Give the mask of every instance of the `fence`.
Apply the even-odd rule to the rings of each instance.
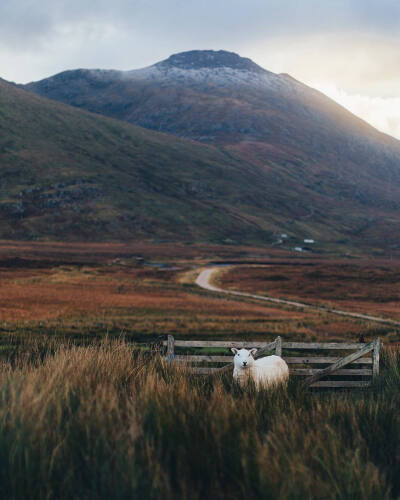
[[[344,388],[368,387],[373,379],[379,374],[379,356],[381,343],[379,337],[370,343],[331,343],[309,342],[282,342],[281,337],[277,337],[273,342],[247,341],[242,342],[225,340],[221,341],[177,340],[170,334],[163,345],[167,347],[167,357],[171,362],[184,363],[188,365],[193,373],[202,375],[231,370],[233,358],[230,351],[230,347],[243,348],[259,347],[255,359],[273,353],[282,357],[288,364],[291,376],[303,376],[305,384],[311,387]],[[210,354],[204,354],[205,350],[214,352]],[[336,351],[336,356],[329,355]],[[222,368],[217,365],[223,364]],[[189,353],[181,350],[191,351]]]

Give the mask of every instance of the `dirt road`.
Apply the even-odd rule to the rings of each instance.
[[[294,301],[283,299],[278,299],[273,297],[253,294],[229,290],[225,290],[215,286],[211,283],[212,277],[223,269],[220,267],[213,267],[202,270],[199,274],[196,280],[196,284],[202,288],[210,291],[254,299],[301,308],[305,308],[327,312],[343,316],[376,322],[378,323],[389,324],[400,327],[400,321],[393,320],[359,313],[355,313],[341,310]]]

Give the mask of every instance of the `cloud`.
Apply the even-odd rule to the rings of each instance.
[[[360,117],[372,125],[379,130],[400,139],[400,97],[389,98],[373,97],[357,94],[349,94],[333,85],[316,87],[322,92],[356,115]]]
[[[296,78],[311,85],[335,84],[351,93],[358,93],[361,88],[366,95],[390,97],[397,94],[400,87],[400,66],[399,62],[400,46],[400,37],[388,36],[352,32],[344,34],[326,34],[319,33],[300,36],[282,37],[268,37],[264,41],[249,49],[259,63],[275,72],[287,72]]]
[[[382,131],[400,139],[400,66],[399,62],[400,46],[400,38],[367,33],[362,34],[356,33],[326,34],[317,33],[300,36],[266,38],[263,43],[248,47],[248,52],[252,52],[254,58],[260,65],[268,68],[277,73],[286,72],[310,86],[319,90],[355,114]]]
[[[400,67],[398,55],[400,51],[400,2],[396,0],[222,0],[68,0],[1,0],[0,5],[0,76],[13,81],[24,82],[40,79],[63,70],[77,67],[131,69],[145,66],[168,57],[172,53],[194,49],[221,49],[232,50],[251,58],[266,68],[276,72],[285,72],[314,87],[339,89],[337,96],[344,100],[343,95],[354,96],[353,100],[365,115],[367,106],[361,105],[363,95],[380,116],[385,129],[397,134],[397,120],[384,103],[397,103],[400,86]]]
[[[89,28],[92,24],[107,31],[113,29],[135,39],[142,35],[145,39],[153,38],[152,51],[160,52],[156,44],[168,47],[194,45],[198,47],[221,42],[227,47],[263,39],[267,36],[298,36],[315,33],[336,33],[352,31],[398,34],[400,14],[400,3],[396,0],[292,0],[201,0],[112,0],[16,0],[3,0],[0,4],[0,42],[2,46],[20,50],[45,49],[48,42],[65,45],[65,31],[75,25],[83,25]],[[79,39],[84,43],[87,37],[83,36]],[[147,47],[142,44],[140,48],[146,51]]]

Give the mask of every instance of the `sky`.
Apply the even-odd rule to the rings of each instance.
[[[380,130],[400,139],[400,0],[134,0],[0,0],[0,78],[21,83],[38,80],[67,69],[83,68],[134,69],[150,65],[178,52],[196,49],[230,50],[250,58],[268,70],[278,73],[287,73],[299,80],[323,92]]]

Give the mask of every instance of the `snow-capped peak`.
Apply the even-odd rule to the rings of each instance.
[[[172,55],[167,59],[146,68],[121,73],[121,78],[132,80],[144,80],[150,82],[157,82],[162,81],[168,84],[195,85],[211,84],[216,87],[247,86],[255,88],[263,88],[267,87],[271,90],[282,90],[292,86],[287,79],[262,68],[248,58],[242,58],[237,54],[225,51],[196,50]]]
[[[223,68],[232,68],[230,69],[259,73],[266,73],[266,71],[248,58],[244,58],[235,53],[222,50],[217,51],[211,50],[193,50],[172,55],[167,59],[157,64],[157,66],[184,69],[201,69],[206,68],[210,69]]]

